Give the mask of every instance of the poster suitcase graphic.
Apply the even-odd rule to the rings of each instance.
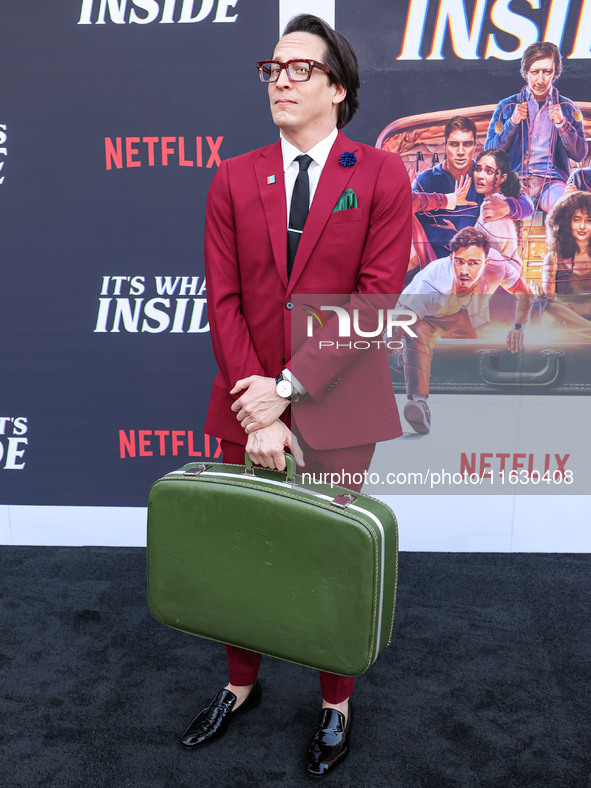
[[[246,465],[190,463],[154,482],[149,496],[147,553],[149,606],[156,619],[176,629],[341,675],[356,676],[364,672],[390,641],[393,623],[397,575],[398,538],[396,518],[387,505],[367,496],[327,484],[303,482],[295,473],[295,460],[287,454],[287,473],[252,467],[247,456]]]
[[[527,346],[520,353],[510,354],[504,344],[478,339],[441,339],[435,344],[429,384],[431,394],[496,394],[587,395],[591,393],[591,344],[587,342],[577,342],[545,343],[535,347]],[[400,354],[389,359],[394,390],[398,392],[405,392],[404,368],[402,358]]]

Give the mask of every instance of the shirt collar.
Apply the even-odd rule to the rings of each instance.
[[[536,103],[539,104],[539,103],[529,88],[530,87],[525,87],[525,94],[528,101],[532,100]],[[542,106],[545,106],[548,102],[551,96],[552,92],[552,87],[551,87]]]
[[[335,127],[332,132],[325,138],[319,142],[306,152],[313,160],[317,164],[323,169],[331,149],[338,135],[338,131]],[[289,142],[281,134],[281,145],[283,161],[283,168],[285,173],[297,156],[302,155],[302,152]]]

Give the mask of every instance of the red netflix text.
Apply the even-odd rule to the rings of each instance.
[[[462,453],[460,460],[460,473],[477,474],[482,477],[491,476],[498,472],[502,474],[512,472],[525,471],[530,475],[534,473],[551,473],[555,471],[561,474],[567,472],[566,463],[570,457],[569,453],[562,455],[555,453],[504,453],[500,452],[480,453]]]
[[[110,137],[105,137],[106,170],[114,169],[177,165],[181,167],[200,167],[210,168],[222,164],[219,152],[224,136],[214,138],[210,136],[190,138],[167,136],[161,137],[153,136],[116,137],[113,141]]]
[[[162,456],[176,456],[201,457],[215,459],[220,458],[222,453],[220,439],[206,434],[201,435],[190,430],[135,430],[119,430],[119,436],[120,458]]]

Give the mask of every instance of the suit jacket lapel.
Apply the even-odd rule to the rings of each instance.
[[[340,156],[345,151],[357,152],[359,158],[359,147],[340,132],[334,143],[322,172],[298,248],[290,280],[290,286],[293,291],[296,282],[312,252],[339,198],[345,189],[354,169],[360,165],[359,161],[351,167],[340,165]]]
[[[267,221],[274,259],[282,282],[287,288],[287,214],[284,181],[283,162],[280,142],[261,150],[261,156],[255,161],[255,169],[257,182]],[[273,182],[269,183],[269,178],[274,178]]]

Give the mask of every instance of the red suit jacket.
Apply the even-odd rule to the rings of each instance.
[[[287,214],[280,142],[222,162],[212,182],[207,201],[205,236],[205,262],[209,322],[215,356],[220,370],[213,385],[205,427],[207,433],[237,443],[246,443],[246,435],[230,408],[234,399],[228,392],[237,380],[254,374],[273,378],[287,365],[309,392],[290,410],[304,439],[315,449],[330,449],[374,443],[401,435],[400,423],[383,351],[377,364],[375,352],[318,354],[316,339],[292,341],[293,294],[400,294],[409,259],[411,230],[411,204],[410,181],[399,156],[351,141],[340,132],[324,166],[300,242],[290,279],[286,278]],[[333,211],[344,190],[354,190],[358,207]],[[356,162],[348,167],[339,163],[343,152],[354,153]]]

